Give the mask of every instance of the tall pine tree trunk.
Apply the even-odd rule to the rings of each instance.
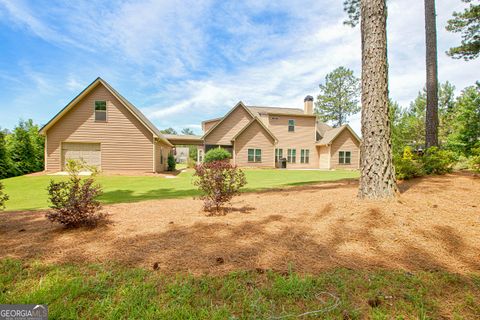
[[[394,170],[392,160],[391,139],[389,119],[387,46],[386,31],[386,20],[387,16],[385,0],[361,0],[361,7],[362,66],[362,120],[361,169],[359,192],[359,197],[377,199],[394,197],[397,189]]]
[[[438,146],[438,125],[439,121],[438,116],[438,86],[437,63],[437,48],[436,23],[435,0],[424,0],[425,8],[425,22],[426,44],[426,85],[427,95],[426,118],[426,147]]]

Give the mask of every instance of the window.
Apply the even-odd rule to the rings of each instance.
[[[288,120],[288,131],[290,132],[294,132],[295,130],[295,120]]]
[[[283,157],[283,149],[279,148],[281,149],[275,149],[275,158],[276,162],[280,162]]]
[[[340,151],[339,154],[339,164],[351,164],[351,152],[349,151]]]
[[[290,163],[296,163],[296,149],[287,149],[287,162]]]
[[[106,101],[95,101],[95,121],[100,121],[105,122],[107,117],[106,116]]]
[[[300,162],[303,163],[308,164],[309,162],[309,149],[301,149],[301,157]]]
[[[261,162],[261,149],[248,149],[248,162]]]

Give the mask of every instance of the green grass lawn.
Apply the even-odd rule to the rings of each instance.
[[[337,319],[477,319],[480,314],[480,275],[463,276],[444,272],[414,272],[377,270],[369,271],[338,269],[315,275],[300,275],[293,272],[281,274],[270,271],[241,271],[222,276],[165,275],[152,270],[100,264],[76,265],[58,265],[3,259],[0,263],[0,304],[48,304],[50,319],[270,319],[317,310],[323,311],[304,318]]]
[[[198,195],[198,191],[192,184],[192,170],[187,170],[176,176],[176,178],[170,179],[159,176],[116,176],[100,175],[97,180],[103,187],[104,193],[101,198],[102,202],[106,204],[125,202],[134,202],[143,200],[177,198]],[[292,186],[324,181],[331,181],[348,178],[358,178],[358,171],[287,170],[252,170],[245,170],[248,183],[244,191],[252,191],[287,186]],[[43,176],[22,176],[2,180],[5,186],[5,191],[11,199],[6,203],[6,210],[30,210],[43,209],[48,207],[46,187],[51,179],[65,179],[65,177],[41,175]]]

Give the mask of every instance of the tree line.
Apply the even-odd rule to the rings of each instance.
[[[44,170],[44,137],[39,134],[39,126],[35,124],[30,118],[29,120],[20,120],[11,132],[6,129],[0,130],[0,179],[27,174]]]

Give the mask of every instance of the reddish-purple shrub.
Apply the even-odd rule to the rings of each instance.
[[[105,218],[105,215],[99,211],[101,208],[101,204],[96,198],[102,194],[101,186],[95,184],[94,176],[95,170],[90,177],[82,179],[79,175],[80,170],[85,167],[80,163],[72,161],[67,163],[67,170],[69,173],[69,177],[67,181],[62,181],[56,182],[52,180],[47,188],[49,195],[50,206],[53,210],[46,214],[47,219],[53,222],[58,222],[67,227],[92,226],[96,225],[99,221]]]
[[[243,171],[232,165],[227,161],[215,161],[211,162],[199,164],[195,168],[194,181],[194,185],[197,186],[202,193],[201,199],[204,200],[204,209],[207,211],[214,211],[219,213],[223,204],[229,203],[234,196],[239,194],[240,189],[247,184],[245,175]]]

